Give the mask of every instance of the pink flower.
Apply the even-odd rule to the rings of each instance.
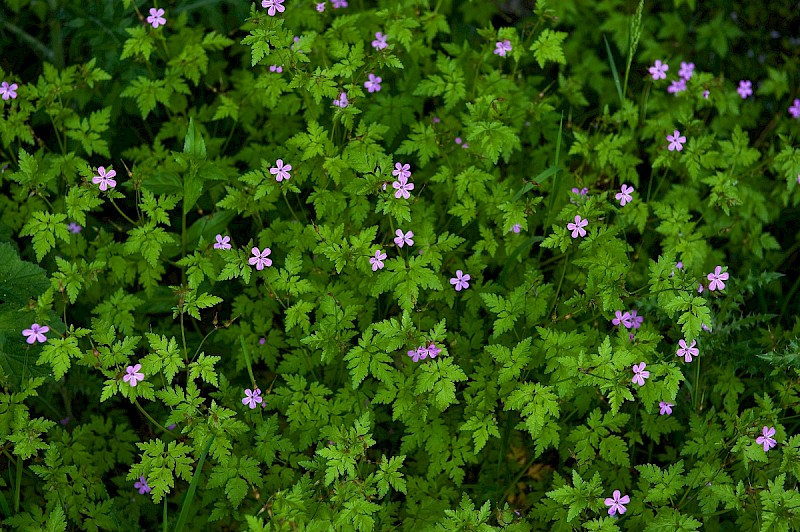
[[[691,345],[687,347],[685,340],[681,339],[679,342],[679,348],[676,353],[678,357],[684,357],[685,362],[690,363],[694,357],[699,356],[699,349],[694,347],[696,345],[696,341],[693,339]]]
[[[411,239],[414,235],[413,231],[409,231],[404,234],[401,229],[397,229],[395,234],[398,235],[393,239],[396,245],[401,248],[405,245],[412,246],[415,242]]]
[[[137,386],[138,381],[142,381],[144,378],[144,374],[140,372],[141,368],[141,364],[136,364],[135,366],[126,366],[126,374],[123,378],[123,381],[127,382],[133,387]]]
[[[468,281],[472,278],[469,274],[463,274],[462,270],[456,270],[456,277],[450,279],[450,284],[455,286],[455,290],[458,291],[465,289],[469,287]]]
[[[165,25],[166,20],[163,16],[165,13],[164,9],[159,8],[159,9],[154,8],[149,9],[150,16],[146,18],[147,23],[151,24],[154,29],[159,27],[159,25]]]
[[[683,145],[686,141],[686,137],[680,135],[680,131],[674,130],[673,136],[668,135],[666,138],[670,143],[668,147],[669,151],[682,151]]]
[[[502,57],[505,57],[507,53],[512,50],[512,46],[509,40],[505,40],[496,42],[496,48],[493,53]]]
[[[789,107],[788,111],[792,116],[795,120],[800,118],[800,99],[794,99],[792,106]],[[1,93],[3,91],[1,90],[0,90]]]
[[[45,343],[47,340],[45,333],[49,332],[49,326],[45,325],[41,326],[37,323],[33,323],[30,329],[24,329],[21,334],[26,337],[26,342],[29,344],[33,344],[36,342]]]
[[[395,194],[395,198],[400,198],[402,197],[406,199],[410,199],[410,191],[414,189],[414,184],[409,182],[405,176],[401,175],[398,179],[398,181],[393,182],[392,185],[396,190]]]
[[[709,90],[704,90],[703,94],[703,98],[708,100],[710,92]]]
[[[641,363],[633,366],[634,377],[632,378],[632,382],[638,384],[640,387],[644,385],[646,379],[650,377],[650,372],[645,370],[646,363],[642,362]]]
[[[672,407],[676,405],[673,404],[668,402],[661,401],[659,404],[660,410],[660,415],[671,415],[672,413]]]
[[[656,60],[653,66],[648,69],[654,81],[655,80],[662,79],[666,79],[666,73],[669,69],[667,64],[663,63],[659,60]]]
[[[402,177],[411,178],[410,165],[408,164],[395,163],[395,169],[392,171],[392,175],[396,177]]]
[[[574,219],[574,223],[567,223],[567,229],[573,232],[571,235],[573,239],[578,237],[580,234],[580,237],[585,237],[587,233],[584,227],[588,225],[588,219],[583,219],[577,214]]]
[[[630,499],[628,495],[620,497],[621,493],[618,489],[613,492],[613,498],[607,498],[604,500],[604,504],[609,507],[608,514],[612,516],[619,512],[620,514],[624,514],[627,511],[624,505],[629,503]]]
[[[283,179],[287,180],[291,177],[289,173],[292,169],[292,166],[287,164],[285,166],[282,159],[277,159],[275,167],[270,168],[270,173],[276,176],[276,180],[280,183]]]
[[[707,279],[710,281],[709,286],[709,290],[714,291],[719,289],[720,290],[724,289],[725,287],[724,281],[729,279],[729,274],[726,272],[722,272],[720,266],[716,266],[714,272],[707,275]]]
[[[521,225],[519,224],[514,224],[510,230],[516,234],[520,233],[521,227]]]
[[[407,351],[407,355],[412,358],[413,362],[418,362],[421,358],[423,359],[425,358],[419,350],[420,349],[413,349],[415,350],[411,350]],[[427,356],[427,352],[424,352],[425,356]]]
[[[369,80],[364,83],[364,87],[368,90],[369,93],[378,92],[381,90],[381,86],[382,78],[371,73],[368,76]]]
[[[325,8],[325,2],[321,2],[316,4],[316,10],[321,13],[324,12]]]
[[[673,94],[677,94],[686,90],[686,79],[680,79],[672,81],[670,87],[668,87],[667,92]]]
[[[6,81],[3,81],[0,85],[0,94],[3,100],[16,99],[17,95],[16,91],[18,88],[18,84],[14,83],[10,84]]]
[[[333,105],[337,107],[344,108],[348,106],[349,102],[347,97],[346,92],[341,92],[338,99],[333,100]]]
[[[262,7],[268,9],[268,16],[275,16],[276,12],[281,13],[285,12],[285,7],[282,5],[285,0],[262,0]]]
[[[630,318],[632,322],[632,328],[636,329],[640,328],[642,323],[643,323],[644,318],[642,316],[638,316],[637,310],[631,310],[630,313]]]
[[[576,186],[571,189],[571,193],[578,196],[578,200],[582,200],[585,199],[588,193],[588,188],[585,187],[579,190]],[[575,204],[579,203],[574,199],[570,197],[570,203]]]
[[[331,0],[332,4],[332,7],[336,9],[349,7],[348,6],[348,4],[346,0]]]
[[[266,338],[262,337],[259,340],[259,345],[265,345],[266,343]]]
[[[387,41],[386,43],[387,36],[380,32],[375,32],[375,40],[373,40],[371,44],[374,49],[381,50],[388,47]]]
[[[695,66],[694,63],[689,63],[681,62],[680,66],[679,75],[682,78],[688,81],[692,77]]]
[[[757,444],[763,445],[764,452],[768,452],[769,450],[777,445],[776,440],[771,436],[775,436],[776,430],[774,427],[770,427],[764,426],[762,430],[762,436],[759,436],[756,440]]]
[[[213,247],[215,248],[213,249],[227,250],[231,249],[230,238],[229,236],[223,236],[220,234],[216,234],[216,242]]]
[[[283,72],[282,66],[276,65],[271,65],[269,68],[270,72],[281,73]]]
[[[374,256],[369,259],[369,261],[372,266],[372,271],[376,271],[383,268],[384,264],[383,260],[387,259],[387,255],[380,250],[377,250],[374,255]]]
[[[117,183],[113,178],[117,175],[114,169],[108,171],[102,166],[98,168],[98,176],[93,176],[92,181],[95,184],[99,184],[100,191],[105,191],[109,188],[114,188]]]
[[[632,315],[628,312],[622,313],[622,311],[617,310],[619,311],[615,311],[615,317],[612,321],[613,326],[618,326],[621,324],[628,329],[633,328]]]
[[[83,227],[78,224],[74,222],[71,222],[68,226],[68,230],[74,234],[78,234],[82,231]]]
[[[257,404],[262,403],[263,399],[260,395],[261,393],[260,389],[257,388],[251,392],[250,388],[245,390],[245,396],[242,400],[242,404],[249,406],[250,409],[255,409]]]
[[[442,349],[437,347],[435,344],[436,343],[432,343],[428,345],[427,351],[430,358],[435,358],[441,353]]]
[[[251,252],[254,256],[249,259],[249,265],[255,265],[257,270],[263,270],[265,266],[269,268],[272,264],[272,259],[267,258],[271,253],[271,248],[265,248],[262,253],[257,247],[252,247]]]
[[[134,483],[134,488],[138,489],[140,495],[141,494],[150,493],[153,489],[148,485],[144,476],[140,476],[138,481]]]
[[[634,191],[634,187],[623,184],[621,188],[621,192],[617,193],[615,197],[620,203],[621,206],[625,206],[628,203],[632,201],[632,197],[631,193]]]
[[[749,80],[741,80],[737,89],[737,91],[742,99],[745,99],[753,94],[752,87],[752,82]]]

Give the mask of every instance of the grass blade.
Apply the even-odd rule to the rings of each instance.
[[[619,77],[608,41],[604,34],[604,40],[613,77],[620,101],[621,106],[624,99],[622,88]]]
[[[200,477],[202,473],[202,468],[206,457],[215,438],[213,434],[199,459],[199,460],[187,492],[184,498],[178,520],[175,528],[175,532],[182,532],[188,518],[192,501],[198,485]]]

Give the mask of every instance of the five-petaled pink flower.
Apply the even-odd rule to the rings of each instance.
[[[622,496],[620,490],[614,490],[613,494],[613,498],[607,498],[604,500],[604,504],[609,507],[608,514],[612,516],[618,512],[621,514],[623,514],[627,511],[624,505],[629,503],[630,499],[628,495]]]
[[[572,238],[585,237],[587,233],[584,227],[588,225],[588,219],[583,219],[577,214],[574,219],[574,223],[567,223],[567,229],[573,232],[571,233]]]
[[[123,378],[123,381],[127,382],[133,387],[137,386],[138,382],[144,380],[144,374],[140,372],[141,368],[141,364],[136,364],[135,366],[126,366],[126,374]]]
[[[800,118],[800,99],[794,99],[792,106],[789,107],[788,111],[792,116],[795,120]]]
[[[644,385],[646,379],[650,377],[650,372],[645,369],[647,363],[641,362],[641,363],[633,366],[634,377],[632,378],[632,382],[638,384],[640,387]]]
[[[99,184],[100,191],[105,191],[109,188],[113,188],[116,186],[117,182],[113,179],[116,175],[116,171],[112,169],[113,170],[106,171],[105,167],[101,166],[98,169],[98,176],[93,176],[92,181],[95,184]]]
[[[695,66],[694,63],[689,63],[681,62],[680,66],[679,75],[682,78],[688,81],[692,77]]]
[[[684,339],[679,340],[679,341],[679,348],[676,353],[678,357],[684,357],[685,362],[690,363],[694,357],[699,356],[699,349],[695,348],[696,342],[694,339],[691,344],[688,348]]]
[[[726,272],[722,272],[720,266],[716,266],[715,270],[707,275],[707,279],[710,281],[709,286],[709,290],[713,291],[718,290],[724,289],[726,285],[723,281],[729,280],[729,274]]]
[[[395,234],[398,235],[393,239],[396,245],[401,248],[405,245],[412,246],[415,242],[411,239],[414,235],[413,231],[409,231],[404,234],[401,229],[397,229]]]
[[[140,476],[138,481],[134,483],[134,488],[138,489],[140,495],[141,494],[150,493],[152,489],[147,483],[144,476]]]
[[[383,260],[387,259],[387,255],[380,250],[375,251],[375,255],[368,260],[372,266],[372,271],[376,271],[383,268],[384,264]]]
[[[275,16],[276,12],[281,13],[285,12],[285,7],[282,5],[285,0],[262,0],[262,7],[268,9],[268,16]]]
[[[369,93],[378,92],[381,90],[381,86],[382,78],[372,73],[368,75],[369,80],[364,83],[364,87],[368,90]]]
[[[686,136],[681,136],[680,131],[674,130],[673,135],[668,135],[666,138],[670,143],[668,147],[668,151],[682,151],[683,145],[686,141]]]
[[[153,28],[157,28],[161,25],[165,25],[166,20],[163,16],[165,12],[164,9],[159,8],[159,9],[154,8],[150,8],[149,13],[151,14],[146,18],[147,23],[151,24]]]
[[[752,87],[752,82],[749,80],[741,80],[737,89],[737,91],[742,99],[745,99],[753,94]]]
[[[631,193],[634,191],[634,187],[623,184],[621,188],[621,192],[617,193],[615,197],[620,203],[621,206],[625,206],[628,203],[632,201],[632,197]]]
[[[26,342],[29,344],[33,344],[37,342],[43,343],[47,341],[45,334],[50,330],[48,326],[45,325],[41,326],[37,323],[33,323],[30,329],[24,329],[21,334],[26,337]]]
[[[216,242],[213,247],[215,249],[226,250],[231,250],[230,238],[228,235],[224,236],[220,234],[216,234]]]
[[[671,415],[672,413],[672,407],[676,405],[673,404],[668,402],[661,401],[659,404],[660,410],[660,415]]]
[[[638,316],[638,312],[635,309],[630,311],[630,317],[632,324],[632,328],[636,329],[640,328],[642,323],[643,323],[644,319],[642,316]]]
[[[333,105],[337,107],[344,108],[348,106],[349,104],[349,100],[348,100],[346,92],[341,92],[338,99],[333,100]]]
[[[672,94],[676,94],[687,90],[686,83],[685,79],[681,78],[681,79],[672,81],[670,87],[667,88],[667,92]]]
[[[271,248],[266,248],[261,252],[258,247],[252,247],[251,252],[254,256],[249,259],[249,265],[255,265],[257,270],[263,270],[265,266],[269,268],[272,264],[272,259],[267,258],[271,253]]]
[[[663,63],[659,60],[656,60],[653,66],[649,67],[649,71],[654,81],[655,80],[662,79],[666,79],[666,73],[669,69],[667,64]]]
[[[625,329],[629,329],[633,327],[632,317],[629,312],[622,313],[622,311],[617,310],[619,311],[615,311],[615,317],[612,321],[613,326],[618,326],[621,324],[627,328]]]
[[[427,349],[420,350],[420,348],[411,350],[407,351],[407,355],[412,358],[413,362],[417,362],[421,359],[427,358],[428,354]]]
[[[507,53],[512,50],[512,46],[509,40],[505,39],[507,40],[501,41],[496,41],[496,48],[493,53],[502,57],[505,57]]]
[[[454,285],[456,292],[469,287],[468,281],[472,278],[469,274],[465,274],[460,270],[456,270],[456,277],[450,279],[450,284]]]
[[[400,198],[402,197],[406,199],[410,199],[410,191],[414,189],[414,183],[409,183],[407,177],[401,175],[398,179],[398,181],[394,181],[392,185],[396,190],[395,194],[395,198]]]
[[[3,81],[0,85],[0,94],[3,100],[15,99],[17,96],[16,90],[18,89],[18,84],[14,83],[9,84],[7,81]]]
[[[257,404],[262,403],[263,399],[260,395],[262,391],[257,388],[254,390],[246,389],[245,392],[246,397],[242,399],[242,404],[249,406],[250,409],[255,409]]]
[[[270,173],[276,176],[276,180],[280,183],[283,179],[287,180],[291,177],[289,173],[292,169],[292,166],[288,164],[284,165],[283,160],[279,158],[276,162],[276,166],[270,168]]]
[[[427,351],[430,358],[435,358],[441,353],[442,349],[437,347],[435,344],[436,343],[432,343],[428,345]]]
[[[402,164],[398,162],[395,164],[395,168],[392,172],[392,175],[399,178],[402,177],[409,178],[411,177],[410,166],[409,164]]]
[[[759,436],[756,440],[757,444],[763,445],[764,452],[768,452],[771,448],[775,447],[777,443],[773,437],[777,431],[774,427],[770,427],[764,426],[762,430],[762,436]]]
[[[387,41],[386,43],[387,36],[380,32],[375,32],[375,40],[373,40],[371,44],[374,49],[381,50],[388,47]]]
[[[321,13],[324,12],[325,8],[325,2],[321,2],[316,4],[316,10]]]

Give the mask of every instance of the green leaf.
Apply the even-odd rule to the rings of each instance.
[[[553,31],[549,29],[545,29],[531,46],[530,49],[534,52],[534,56],[540,67],[543,68],[546,62],[550,61],[562,64],[566,64],[566,59],[563,51],[562,44],[568,34],[564,32]]]
[[[70,233],[65,222],[67,217],[63,214],[53,214],[43,211],[34,212],[21,231],[19,236],[32,236],[33,247],[37,257],[37,261],[41,261],[48,252],[55,247],[56,237],[65,242],[69,242],[69,237]]]
[[[55,380],[59,380],[66,374],[70,367],[72,358],[80,358],[82,353],[78,345],[78,339],[74,336],[69,336],[65,338],[49,338],[42,351],[36,365],[50,364],[52,366]]]
[[[35,264],[20,260],[14,247],[5,242],[0,242],[0,304],[6,303],[15,307],[20,307],[26,304],[30,299],[35,299],[45,291],[50,285],[44,270]]]
[[[183,153],[191,156],[199,160],[206,159],[206,146],[201,133],[195,124],[193,118],[190,118],[190,120],[184,143]]]

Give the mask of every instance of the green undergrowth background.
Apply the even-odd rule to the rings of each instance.
[[[152,5],[123,1],[4,0],[0,6],[0,80],[18,84],[17,98],[0,101],[0,517],[9,530],[776,530],[800,530],[800,275],[800,122],[787,111],[800,94],[800,22],[796,2],[564,0],[555,1],[349,0],[346,7],[286,0],[285,11],[270,17],[260,2],[178,1],[162,4],[166,25],[155,28],[145,22]],[[395,163],[409,164],[414,186],[409,199],[394,197]],[[613,326],[615,311],[635,311],[644,319],[640,329]],[[670,94],[682,62],[696,65],[685,92]],[[610,515],[605,501],[617,490],[630,498],[625,514]],[[116,186],[103,193],[92,180],[100,168],[116,170]],[[270,248],[272,265],[259,271],[248,262],[252,248]],[[28,344],[21,332],[35,323],[48,326],[47,342]],[[719,265],[730,275],[724,290],[710,290],[707,276]],[[432,342],[443,352],[415,362],[406,353]],[[278,159],[292,165],[291,178],[278,182],[270,171]],[[647,69],[658,59],[670,65],[666,80],[653,80]],[[675,355],[681,340],[701,350],[691,363]],[[688,140],[681,151],[669,151],[666,137],[678,129]],[[588,221],[586,237],[573,238],[567,227],[578,216]],[[244,406],[245,391],[259,388],[264,401],[256,410]],[[650,375],[642,387],[632,382],[633,366],[645,362]],[[471,276],[468,289],[456,291],[450,280],[458,270]],[[133,388],[122,377],[138,363],[145,378]],[[777,445],[767,451],[755,440],[774,427]],[[623,184],[634,187],[633,200],[623,207],[615,197]],[[396,246],[396,230],[413,231],[413,246]],[[744,100],[737,92],[740,80],[752,80],[754,94]],[[384,267],[374,272],[369,260],[377,250],[387,254]],[[369,73],[383,78],[380,92],[365,89]],[[231,250],[214,249],[217,235],[230,236]],[[372,47],[376,32],[386,34],[387,49]],[[505,57],[492,52],[506,39],[512,48]],[[663,402],[674,404],[672,415],[659,414]],[[345,92],[350,105],[332,105]]]

